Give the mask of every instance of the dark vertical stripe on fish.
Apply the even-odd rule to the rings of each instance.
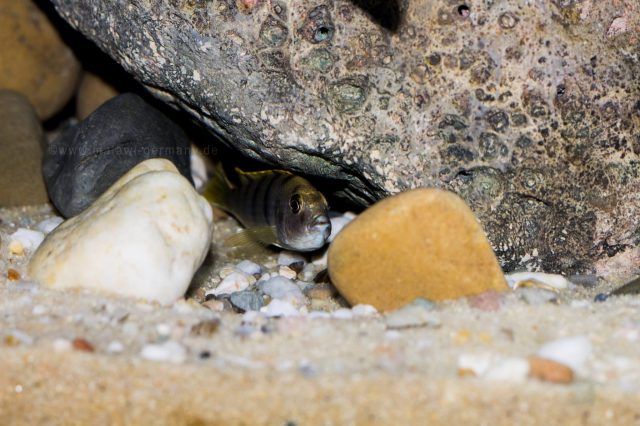
[[[258,207],[259,206],[263,207],[261,210],[265,223],[271,226],[275,225],[275,221],[272,220],[272,217],[269,212],[269,195],[271,190],[274,183],[277,179],[279,175],[278,174],[274,174],[267,177],[264,183],[261,188],[261,192],[260,194]]]

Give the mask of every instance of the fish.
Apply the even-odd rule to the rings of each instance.
[[[256,242],[265,246],[273,245],[290,250],[303,252],[318,250],[326,244],[331,232],[331,225],[328,212],[329,207],[324,195],[305,179],[285,170],[268,170],[253,172],[245,172],[236,168],[233,183],[226,174],[221,165],[217,165],[203,192],[204,197],[212,204],[233,215],[245,229],[225,241],[225,245],[230,246],[250,245]]]

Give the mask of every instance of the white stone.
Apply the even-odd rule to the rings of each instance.
[[[291,280],[280,276],[276,276],[262,283],[261,284],[261,290],[273,299],[278,299],[299,307],[305,304],[307,300],[306,298],[298,286]]]
[[[580,335],[562,338],[546,343],[538,350],[537,355],[543,358],[555,361],[565,365],[576,371],[581,370],[592,351],[592,346],[590,340],[585,336]]]
[[[148,344],[144,346],[140,354],[142,358],[153,361],[163,361],[175,363],[181,363],[185,361],[187,354],[186,349],[180,344],[174,341],[170,340],[163,343],[157,344]]]
[[[261,266],[254,262],[248,260],[244,260],[235,265],[235,269],[248,275],[261,274],[262,270]]]
[[[490,366],[488,370],[484,373],[483,377],[489,380],[501,381],[522,382],[526,380],[528,376],[530,367],[528,360],[522,358],[510,357],[501,360]]]
[[[156,325],[156,331],[160,336],[165,337],[169,336],[171,333],[171,328],[168,324],[164,323],[160,323]]]
[[[313,257],[312,264],[320,270],[327,268],[328,250],[323,250],[325,251],[321,254],[317,255]]]
[[[241,272],[236,271],[226,276],[215,289],[207,291],[205,295],[211,294],[217,296],[224,294],[229,294],[244,290],[249,287],[250,283],[247,275]]]
[[[340,308],[332,312],[331,317],[337,319],[348,320],[353,319],[354,315],[351,309],[344,308]]]
[[[32,258],[28,266],[28,276],[48,287],[59,288],[81,287],[168,304],[183,296],[195,272],[204,260],[211,243],[212,212],[209,203],[195,191],[191,185],[168,160],[152,159],[139,164],[122,177],[87,209],[76,217],[69,219],[49,234]]]
[[[457,365],[459,370],[466,370],[471,371],[477,376],[481,376],[488,371],[492,363],[494,356],[490,353],[463,353],[458,356]]]
[[[414,303],[403,307],[386,315],[386,323],[388,328],[402,328],[428,326],[440,326],[440,321],[436,313],[419,304]]]
[[[72,349],[72,344],[69,340],[61,338],[58,338],[53,341],[52,345],[55,352],[66,352]]]
[[[24,228],[20,228],[10,236],[9,249],[12,254],[17,255],[22,255],[26,252],[30,253],[36,251],[43,241],[45,237],[43,233],[39,231],[36,231]]]
[[[294,263],[302,262],[306,263],[306,259],[301,254],[293,252],[287,251],[281,251],[278,256],[278,261],[277,259],[278,264],[284,266],[288,266]]]
[[[37,224],[36,228],[45,234],[49,234],[51,232],[56,228],[64,221],[63,217],[55,216],[44,220]]]
[[[311,311],[308,315],[309,318],[312,319],[326,319],[331,318],[331,314],[329,312],[321,311]]]
[[[342,215],[330,218],[331,226],[331,233],[328,239],[329,242],[332,242],[340,231],[352,220],[357,216],[353,212],[347,212]]]
[[[261,312],[270,317],[290,317],[299,316],[300,312],[290,303],[282,300],[277,299],[273,299],[268,305],[261,308]]]
[[[317,271],[315,265],[311,263],[305,265],[299,275],[299,278],[303,281],[307,282],[311,282],[315,277],[317,275]]]
[[[554,289],[564,289],[568,287],[570,283],[564,276],[557,274],[552,274],[536,272],[519,272],[506,275],[505,277],[509,286],[513,289],[517,288],[527,281],[532,281]]]
[[[108,346],[107,345],[106,351],[110,353],[120,353],[124,351],[124,346],[121,342],[117,341],[111,341]]]
[[[32,308],[32,314],[35,316],[39,316],[44,314],[48,312],[48,310],[45,306],[41,305],[37,305]]]
[[[371,305],[365,304],[359,304],[352,307],[352,311],[354,315],[355,316],[359,317],[376,316],[378,313],[377,309]]]

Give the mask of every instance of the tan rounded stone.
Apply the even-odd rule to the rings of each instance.
[[[370,304],[383,311],[391,310],[407,304],[419,297],[435,301],[479,294],[488,290],[504,291],[508,289],[503,273],[484,233],[478,221],[462,199],[452,193],[434,189],[419,189],[405,192],[383,200],[368,209],[347,225],[330,246],[328,256],[328,268],[333,283],[344,297],[352,304]]]
[[[0,207],[33,205],[47,203],[48,198],[42,174],[42,151],[45,144],[44,134],[39,120],[33,108],[26,97],[19,93],[9,90],[0,90],[0,176],[2,180],[0,187]]]
[[[78,90],[76,101],[76,115],[78,119],[82,120],[87,117],[105,102],[118,95],[119,91],[105,81],[101,77],[89,72],[84,72]]]
[[[530,367],[529,376],[543,381],[555,383],[568,384],[574,382],[574,372],[570,367],[555,361],[535,356],[529,357],[529,365]]]
[[[42,11],[31,0],[12,0],[0,2],[0,88],[13,90],[23,93],[34,106],[41,120],[48,119],[65,106],[75,92],[81,68],[72,51],[65,45],[56,29]]]

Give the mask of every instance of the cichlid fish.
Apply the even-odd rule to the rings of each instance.
[[[213,204],[230,213],[245,227],[244,231],[233,236],[227,241],[227,245],[240,245],[258,242],[267,245],[274,245],[287,249],[298,251],[313,251],[324,246],[331,232],[331,225],[328,215],[328,206],[325,197],[305,179],[283,170],[273,170],[254,172],[244,172],[236,168],[237,184],[231,183],[219,164],[203,195]]]

